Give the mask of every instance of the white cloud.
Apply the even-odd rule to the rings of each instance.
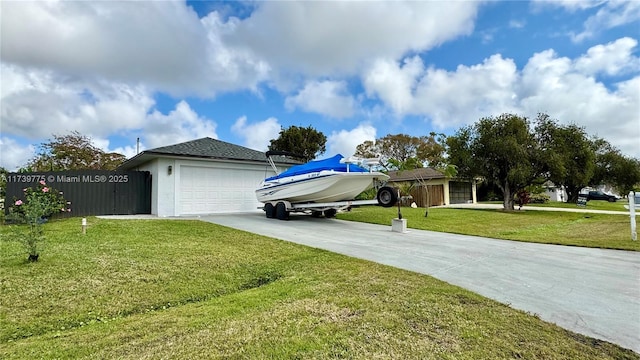
[[[417,84],[417,79],[424,73],[424,66],[421,59],[417,56],[412,58],[404,60],[402,66],[391,60],[384,60],[380,59],[374,62],[370,68],[366,70],[363,76],[363,82],[367,95],[372,97],[376,96],[386,103],[396,114],[401,115],[411,111],[413,101],[414,91]]]
[[[584,24],[584,30],[579,34],[572,36],[572,40],[576,42],[580,42],[586,39],[590,38],[606,29],[609,29],[640,21],[640,2],[636,1],[607,1],[604,6],[600,8],[596,14],[588,18]]]
[[[526,24],[526,21],[524,20],[519,20],[513,19],[509,21],[509,26],[510,28],[519,29],[524,28]]]
[[[480,3],[475,1],[443,2],[410,1],[406,2],[344,2],[316,1],[294,2],[273,1],[261,3],[249,18],[238,22],[236,31],[229,34],[226,38],[231,43],[245,44],[280,72],[322,76],[357,73],[361,66],[378,57],[397,59],[410,51],[427,50],[454,38],[471,33]]]
[[[272,117],[260,122],[251,124],[247,124],[247,120],[246,116],[239,117],[231,128],[232,132],[244,139],[244,146],[259,151],[266,151],[270,144],[270,140],[278,138],[281,127],[277,119]]]
[[[328,136],[327,143],[327,155],[332,156],[339,153],[346,157],[352,156],[355,152],[357,146],[368,140],[374,141],[376,138],[376,129],[368,123],[362,123],[352,130],[346,130],[334,131]]]
[[[141,144],[140,143],[140,147],[134,146],[123,146],[117,147],[113,149],[108,149],[109,152],[112,152],[124,155],[126,158],[130,158],[147,149]]]
[[[595,15],[589,16],[583,25],[583,31],[576,34],[574,33],[570,34],[573,42],[581,42],[594,36],[601,33],[606,30],[630,24],[640,21],[640,2],[635,0],[622,0],[614,1],[592,0],[582,0],[578,1],[572,0],[538,0],[534,2],[534,7],[549,6],[563,8],[570,12],[585,11],[595,8],[599,8]]]
[[[216,128],[217,124],[211,120],[200,116],[192,109],[186,101],[182,101],[177,104],[175,109],[165,115],[156,110],[148,116],[146,125],[143,130],[145,145],[151,148],[166,146],[205,137],[217,138]]]
[[[36,148],[32,145],[23,145],[19,143],[14,139],[2,136],[4,137],[0,137],[0,166],[11,172],[15,171],[27,164],[27,162],[35,156],[36,152]]]
[[[610,90],[604,84],[595,80],[591,75],[592,69],[585,69],[581,58],[574,62],[567,58],[558,57],[555,52],[549,50],[533,55],[522,72],[520,104],[525,114],[532,116],[539,112],[544,112],[564,123],[575,123],[585,127],[587,133],[604,138],[619,148],[625,153],[635,156],[640,156],[640,147],[637,142],[640,137],[640,77],[635,77],[618,83]],[[637,58],[632,57],[629,61],[636,62]],[[604,58],[602,62],[607,63],[611,60]],[[612,53],[612,59],[616,58],[618,54]]]
[[[128,135],[140,132],[144,142],[151,147],[163,146],[206,136],[217,138],[215,122],[197,115],[184,100],[179,102],[174,110],[166,115],[152,108],[156,104],[147,90],[141,86],[134,87],[123,83],[100,81],[83,81],[79,79],[66,77],[52,71],[21,67],[2,63],[0,68],[3,80],[1,89],[0,128],[3,135],[10,136],[18,136],[38,143],[54,135],[64,135],[76,131],[93,139],[96,146],[106,151],[116,151],[128,156],[135,155],[135,144],[110,149],[108,137],[114,134]]]
[[[479,64],[469,66],[459,65],[454,72],[431,67],[423,71],[424,66],[419,58],[410,58],[401,66],[399,62],[378,62],[363,75],[363,82],[368,96],[375,96],[382,100],[387,107],[399,113],[424,116],[437,128],[444,129],[472,123],[483,117],[509,112],[535,117],[537,113],[544,112],[564,123],[573,123],[585,126],[587,133],[605,138],[624,152],[636,157],[640,157],[640,82],[638,57],[633,54],[638,42],[630,38],[622,38],[607,44],[594,46],[583,55],[574,59],[559,56],[554,50],[547,50],[533,55],[522,70],[518,70],[513,60],[504,58],[498,54],[489,57]],[[600,73],[608,75],[635,74],[637,75],[609,86],[597,80],[594,75]]]
[[[295,96],[289,97],[285,100],[285,106],[290,112],[298,108],[308,112],[314,112],[338,119],[342,118],[351,117],[355,111],[356,103],[353,97],[348,94],[347,83],[344,81],[312,81],[307,83],[303,89]]]
[[[420,80],[416,92],[413,109],[414,113],[427,116],[437,128],[443,129],[473,122],[484,116],[509,112],[517,110],[515,89],[517,85],[518,76],[515,64],[512,59],[505,59],[497,53],[479,64],[471,66],[459,65],[456,71],[450,72],[439,69],[429,68]]]
[[[262,81],[269,69],[267,64],[251,56],[247,51],[227,47],[219,37],[226,32],[234,30],[234,22],[222,22],[216,12],[201,20],[193,10],[181,1],[87,2],[82,1],[16,2],[9,1],[2,4],[3,17],[1,50],[3,61],[27,67],[46,69],[71,77],[90,79],[100,78],[132,85],[143,83],[148,87],[176,95],[196,95],[212,96],[221,91],[255,88],[257,82]]]
[[[33,139],[49,137],[53,134],[64,134],[74,131],[93,137],[106,136],[116,131],[138,128],[144,124],[147,111],[154,105],[154,101],[144,87],[127,85],[122,83],[102,81],[83,81],[76,78],[70,78],[48,70],[28,68],[2,63],[0,69],[2,80],[0,99],[2,106],[0,110],[1,129],[3,134],[18,136]]]
[[[629,37],[625,37],[604,45],[597,45],[588,49],[587,53],[576,60],[575,65],[577,71],[584,74],[591,75],[595,75],[599,73],[603,73],[607,75],[617,75],[626,71],[638,71],[640,68],[640,59],[633,56],[633,49],[637,46],[638,41]]]
[[[584,10],[596,7],[606,2],[606,0],[549,0],[534,0],[533,2],[534,6],[548,6],[561,7],[566,9],[572,12],[580,10]]]

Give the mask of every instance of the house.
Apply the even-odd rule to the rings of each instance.
[[[236,212],[256,211],[261,204],[257,201],[254,191],[264,178],[275,175],[272,169],[267,163],[265,153],[211,138],[207,137],[199,139],[163,147],[143,151],[122,164],[117,170],[130,170],[149,171],[152,177],[151,204],[151,213],[161,217]],[[274,158],[277,168],[281,171],[300,162],[282,157],[278,157]]]
[[[551,201],[566,202],[568,198],[564,186],[559,186],[547,180],[543,185],[545,191],[544,194],[548,195]]]
[[[441,172],[432,168],[419,168],[413,170],[391,171],[387,174],[390,176],[389,183],[393,186],[397,186],[402,183],[411,183],[413,186],[411,192],[414,201],[420,207],[425,207],[426,191],[429,190],[429,206],[434,206],[465,203],[476,203],[476,183],[453,178],[448,178]]]

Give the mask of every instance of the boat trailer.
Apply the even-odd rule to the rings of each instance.
[[[310,214],[315,217],[320,217],[324,215],[325,218],[334,218],[338,211],[343,211],[353,206],[377,205],[385,207],[392,207],[398,202],[398,190],[388,186],[384,186],[379,189],[375,200],[352,200],[335,202],[317,203],[292,203],[285,200],[281,200],[266,202],[263,207],[258,207],[265,212],[267,218],[275,218],[281,220],[288,220],[291,212],[298,212]]]

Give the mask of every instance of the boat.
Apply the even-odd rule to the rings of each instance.
[[[267,152],[269,162],[277,175],[264,179],[255,191],[258,201],[265,203],[274,203],[284,201],[291,203],[327,203],[353,200],[360,193],[374,186],[378,187],[382,185],[388,180],[389,176],[383,173],[365,168],[361,165],[371,164],[370,160],[359,165],[356,158],[345,158],[340,154],[324,160],[311,161],[307,163],[294,166],[279,174],[272,159],[273,154],[279,155],[283,153]]]

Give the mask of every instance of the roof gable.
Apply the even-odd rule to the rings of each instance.
[[[172,145],[157,148],[148,150],[145,152],[156,154],[177,155],[193,157],[213,158],[220,159],[249,160],[264,161],[266,157],[264,152],[262,152],[226,142],[211,138],[203,138]]]
[[[131,169],[158,157],[165,156],[222,160],[251,161],[257,161],[264,162],[267,158],[264,152],[259,151],[208,137],[203,138],[172,145],[160,147],[144,151],[129,159],[119,167],[122,169]],[[299,162],[282,156],[274,157],[275,162],[287,164],[299,164]]]

